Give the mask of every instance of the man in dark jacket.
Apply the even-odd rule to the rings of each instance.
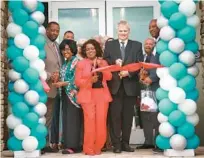
[[[159,123],[157,119],[158,112],[141,111],[141,118],[143,126],[144,134],[145,138],[145,142],[143,146],[138,147],[138,149],[142,149],[155,148],[154,151],[158,151],[158,150],[155,145],[155,138],[158,134],[158,131]],[[156,91],[159,86],[159,78],[158,78],[156,73],[156,69],[151,69],[149,70],[141,70],[140,73],[140,79],[142,83],[144,86],[148,86],[151,91],[154,92]],[[158,54],[154,54],[155,40],[153,38],[149,38],[145,40],[144,47],[144,62],[149,63],[159,64],[159,58]]]

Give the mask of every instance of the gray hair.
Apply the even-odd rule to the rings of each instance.
[[[128,27],[129,31],[130,29],[130,27],[127,21],[126,20],[122,20],[118,23],[117,27],[121,26],[119,25],[124,25]]]
[[[82,39],[84,38],[80,39],[77,41],[77,46],[81,46],[80,47],[88,40],[86,39]]]
[[[145,44],[147,40],[149,40],[153,41],[153,42],[155,46],[156,42],[154,38],[150,37],[148,37],[144,42]]]

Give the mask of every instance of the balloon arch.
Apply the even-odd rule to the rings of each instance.
[[[195,126],[199,123],[199,118],[196,112],[197,107],[196,102],[199,96],[198,90],[196,88],[196,82],[195,78],[198,74],[199,70],[195,63],[195,54],[198,50],[198,45],[195,41],[196,33],[196,28],[199,24],[199,19],[195,14],[197,1],[189,0],[160,0],[162,15],[158,18],[157,23],[160,29],[160,39],[157,44],[156,49],[160,56],[160,63],[166,67],[157,69],[157,74],[160,79],[160,87],[156,92],[156,96],[159,101],[158,105],[159,109],[158,119],[160,123],[159,129],[160,135],[157,136],[156,141],[157,146],[162,149],[172,149],[181,152],[187,149],[196,149],[200,143],[199,138],[195,133]],[[9,86],[8,84],[9,94],[8,99],[11,109],[11,113],[7,118],[6,122],[10,132],[10,137],[7,143],[9,149],[13,151],[22,151],[31,152],[42,149],[46,144],[46,136],[48,132],[45,126],[46,120],[44,116],[46,114],[47,108],[45,104],[47,100],[47,96],[43,87],[43,82],[47,77],[45,70],[45,65],[44,61],[46,54],[44,50],[45,40],[44,35],[46,30],[42,25],[45,19],[44,14],[44,7],[42,3],[36,0],[30,0],[14,1],[10,0],[8,4],[11,15],[9,19],[9,23],[6,29],[9,37],[8,42],[7,55],[12,69],[9,72]]]

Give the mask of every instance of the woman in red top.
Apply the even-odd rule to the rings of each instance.
[[[76,69],[76,73],[75,82],[76,86],[80,89],[77,95],[77,101],[81,106],[83,110],[84,116],[84,141],[83,150],[85,154],[91,155],[100,154],[106,140],[107,131],[106,128],[107,116],[108,108],[109,104],[112,100],[109,90],[107,86],[107,80],[111,80],[112,76],[111,72],[105,71],[107,72],[100,72],[92,73],[92,70],[99,67],[103,67],[108,65],[106,61],[102,59],[102,51],[100,46],[98,42],[90,38],[82,47],[82,54],[84,58],[83,60],[78,62]]]

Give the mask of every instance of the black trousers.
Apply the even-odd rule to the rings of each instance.
[[[109,115],[110,133],[111,139],[113,146],[119,148],[121,147],[121,143],[124,144],[129,144],[129,141],[131,132],[132,122],[134,111],[134,106],[136,102],[136,97],[134,96],[128,96],[126,95],[124,87],[122,83],[116,95],[112,95],[113,99],[113,100],[110,104],[109,111]]]
[[[155,145],[155,141],[156,137],[159,133],[158,129],[160,124],[159,123],[157,119],[158,112],[145,112],[141,111],[141,116],[143,127],[144,134],[145,138],[145,140],[144,144],[149,145]]]
[[[68,97],[65,93],[62,93],[62,113],[63,134],[63,146],[66,150],[66,148],[79,149],[81,146],[81,139],[82,121],[82,109],[80,108],[78,108],[73,104],[72,103]]]
[[[62,123],[63,147],[66,148],[70,148],[77,149],[81,147],[82,146],[83,134],[82,124],[83,118],[82,113],[82,109],[78,108],[74,105],[72,103],[66,94],[64,90],[62,92]],[[52,121],[51,132],[51,143],[55,143],[58,144],[59,142],[59,128],[60,102],[60,98],[58,94],[55,100],[54,113]]]

